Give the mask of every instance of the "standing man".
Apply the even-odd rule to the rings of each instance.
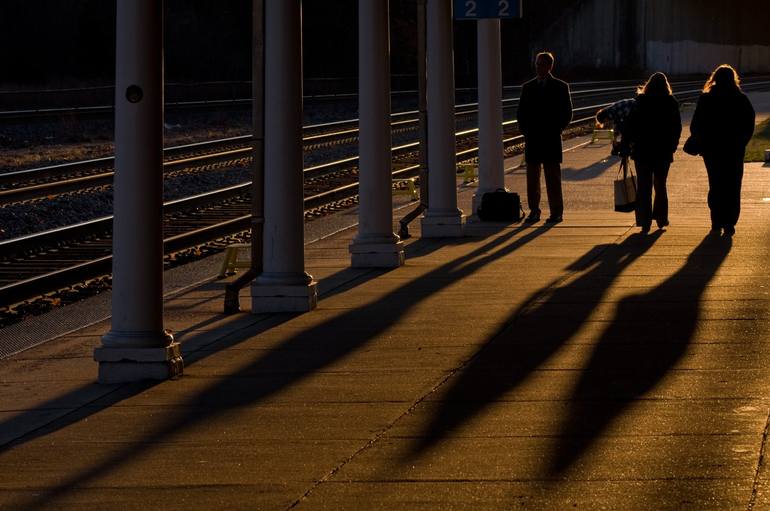
[[[572,118],[572,105],[568,83],[554,77],[551,73],[554,63],[554,55],[549,52],[542,52],[537,55],[535,62],[537,77],[523,84],[517,114],[519,129],[525,140],[525,159],[527,167],[527,196],[530,213],[525,222],[533,223],[540,220],[540,201],[541,195],[540,182],[541,166],[544,172],[550,215],[546,223],[558,223],[562,221],[563,205],[561,182],[562,142],[561,133],[569,124]]]

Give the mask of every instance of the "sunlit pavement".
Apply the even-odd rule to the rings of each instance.
[[[770,166],[746,165],[741,219],[734,237],[709,236],[706,175],[701,160],[678,153],[670,174],[671,227],[644,236],[633,225],[633,215],[612,212],[612,183],[618,167],[607,146],[584,145],[564,154],[565,221],[557,225],[470,225],[468,238],[420,241],[419,222],[413,224],[406,266],[387,272],[349,269],[348,245],[355,232],[347,231],[307,247],[308,270],[319,282],[322,298],[317,310],[303,315],[221,316],[223,281],[214,281],[167,302],[167,325],[184,344],[187,367],[182,379],[157,384],[98,387],[91,353],[108,326],[101,323],[0,362],[0,442],[0,509],[475,509],[764,509],[770,506],[769,478],[764,460],[770,393]],[[509,188],[524,192],[524,171],[515,170],[506,177]],[[473,186],[461,188],[460,205],[468,210]],[[758,109],[770,111],[768,95],[757,96]]]

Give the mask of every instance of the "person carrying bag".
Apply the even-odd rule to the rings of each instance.
[[[668,172],[680,139],[682,126],[678,103],[674,97],[666,75],[658,72],[653,74],[643,86],[638,89],[636,108],[628,121],[627,133],[632,146],[631,157],[635,163],[638,180],[636,203],[637,224],[643,233],[649,232],[653,219],[660,230],[669,224],[668,213],[668,199],[666,185]],[[655,194],[653,204],[653,187]]]

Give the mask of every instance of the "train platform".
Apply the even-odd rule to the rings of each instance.
[[[746,164],[741,218],[734,238],[710,235],[703,161],[678,152],[669,179],[671,226],[643,236],[633,224],[633,215],[612,212],[612,184],[618,165],[606,146],[576,139],[564,160],[565,216],[561,224],[471,224],[462,239],[419,239],[419,223],[412,224],[405,266],[389,271],[350,269],[348,247],[356,229],[345,229],[306,245],[307,270],[319,281],[319,308],[305,314],[221,315],[225,281],[211,280],[167,299],[166,323],[183,345],[186,368],[179,380],[145,384],[97,385],[92,352],[109,323],[100,322],[0,361],[0,509],[309,509],[770,509],[770,474],[766,455],[770,405],[770,166]],[[525,190],[523,170],[509,160],[506,184],[519,193]],[[460,186],[459,203],[468,212],[474,185]],[[770,94],[756,100],[770,113]]]

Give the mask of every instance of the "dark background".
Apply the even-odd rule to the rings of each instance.
[[[55,88],[112,84],[114,75],[115,31],[115,1],[105,0],[0,0],[0,55],[3,65],[0,87],[5,90],[16,88]],[[165,45],[166,79],[171,82],[241,81],[250,79],[251,0],[165,0]],[[326,79],[340,79],[338,87],[354,89],[357,70],[357,0],[303,0],[305,76],[311,89]],[[534,0],[525,5],[525,20],[503,20],[504,81],[507,85],[517,82],[530,74],[530,62],[533,49],[526,47],[532,32],[541,31],[550,13],[576,0],[556,0],[541,8]],[[392,68],[395,89],[413,87],[416,70],[416,0],[391,0]],[[458,87],[472,86],[476,83],[475,72],[476,32],[475,23],[458,21],[455,25],[455,56]]]

